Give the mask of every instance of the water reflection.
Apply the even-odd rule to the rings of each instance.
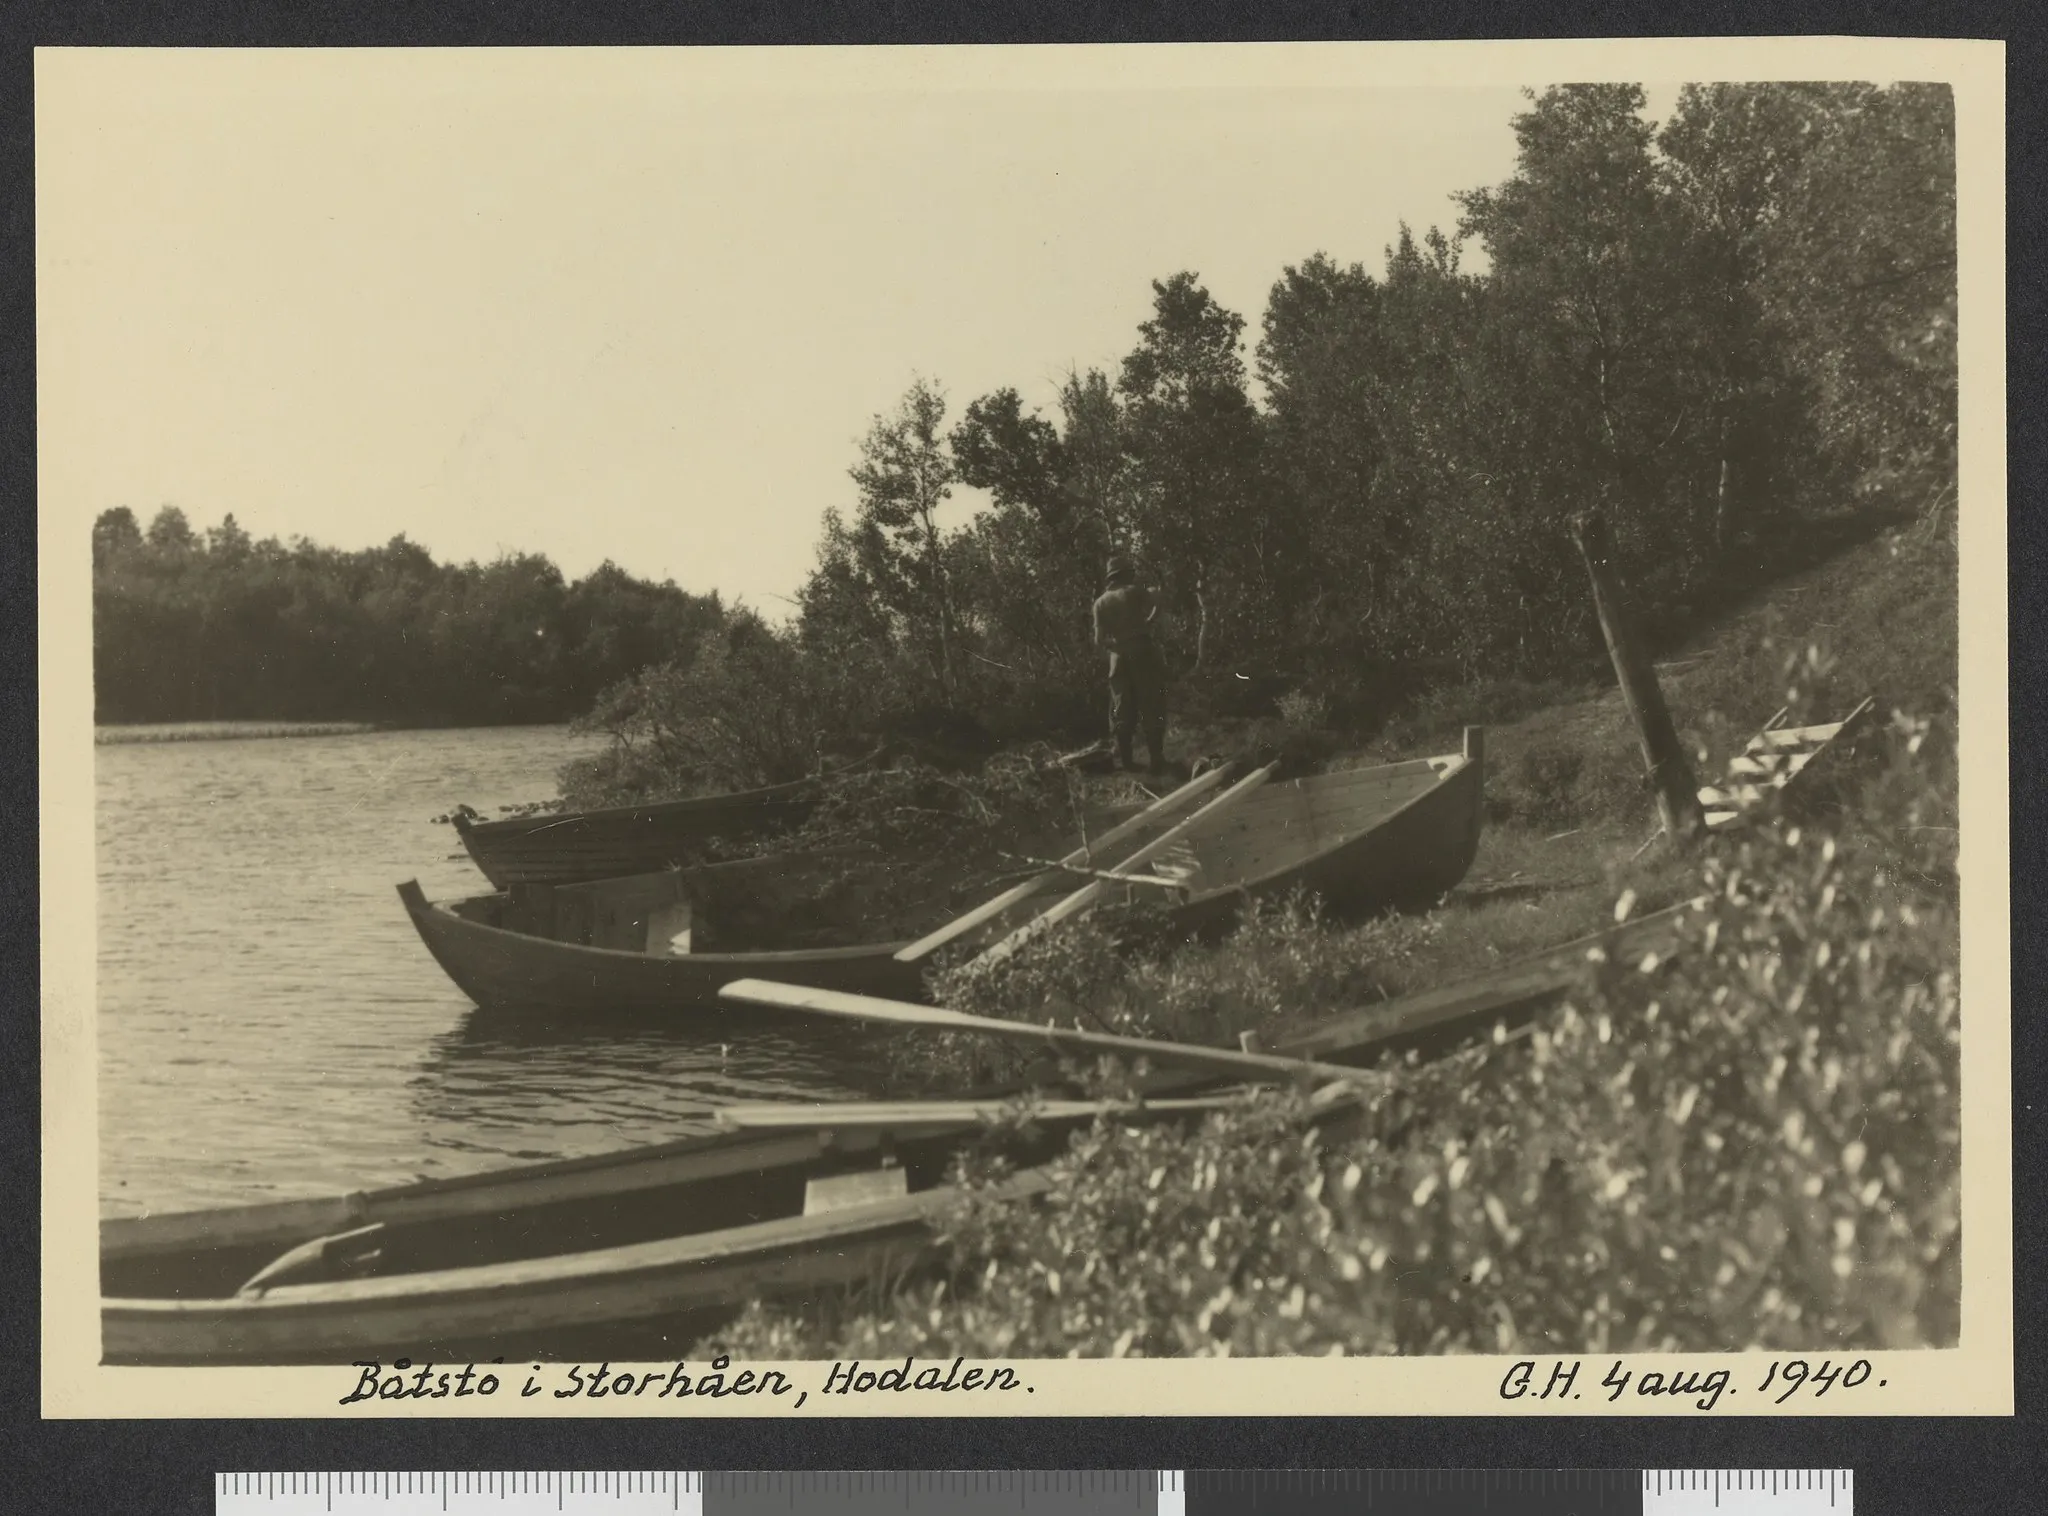
[[[323,1193],[608,1150],[710,1129],[712,1108],[731,1100],[871,1097],[889,1064],[887,1040],[860,1028],[720,1007],[686,1019],[488,1015],[474,1010],[425,950],[392,892],[396,882],[415,876],[431,899],[464,898],[487,888],[434,817],[459,799],[484,810],[551,794],[558,765],[588,745],[556,729],[494,729],[271,740],[130,744],[96,749],[101,1201],[107,1215],[172,1210]]]
[[[471,1010],[455,1028],[433,1040],[409,1085],[414,1116],[429,1145],[447,1153],[494,1152],[522,1158],[591,1153],[716,1130],[715,1109],[734,1101],[877,1098],[887,1088],[888,1040],[858,1026],[708,1007],[678,1018]],[[512,1145],[518,1133],[530,1135],[527,1148]]]

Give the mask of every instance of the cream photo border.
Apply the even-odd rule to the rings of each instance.
[[[53,1417],[445,1415],[755,1415],[779,1413],[796,1400],[519,1397],[517,1373],[497,1397],[341,1404],[357,1377],[344,1368],[112,1368],[98,1363],[94,820],[89,525],[106,501],[82,498],[67,475],[66,412],[50,377],[65,364],[64,287],[79,274],[47,253],[52,230],[89,234],[94,205],[93,112],[103,94],[174,61],[185,80],[314,69],[353,71],[367,111],[392,66],[475,89],[588,89],[656,75],[666,87],[712,93],[1063,90],[1127,95],[1135,111],[1148,91],[1197,87],[1410,88],[1610,80],[1646,83],[1833,79],[1943,81],[1955,88],[1958,170],[1961,618],[1960,647],[1964,1150],[1962,1331],[1957,1349],[1868,1355],[1875,1369],[1865,1388],[1774,1406],[1758,1393],[1770,1355],[1628,1357],[1631,1371],[1731,1368],[1738,1393],[1721,1399],[1713,1414],[2011,1414],[2013,1394],[2005,394],[2005,49],[2000,42],[1813,38],[862,49],[649,49],[151,53],[138,50],[42,50],[36,64],[36,169],[38,222],[42,1057],[42,1406]],[[1029,1393],[820,1395],[827,1365],[779,1366],[812,1394],[794,1415],[1699,1414],[1690,1398],[1651,1402],[1591,1392],[1614,1355],[1585,1354],[1578,1400],[1502,1399],[1498,1387],[1516,1360],[1496,1357],[1030,1362],[1010,1364]]]

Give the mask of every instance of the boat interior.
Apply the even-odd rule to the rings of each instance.
[[[669,1169],[668,1181],[624,1187],[606,1176],[606,1161],[570,1160],[549,1168],[591,1170],[588,1187],[557,1185],[553,1199],[510,1202],[464,1214],[407,1221],[405,1190],[365,1207],[359,1221],[308,1241],[194,1246],[189,1252],[102,1259],[101,1294],[112,1299],[205,1299],[254,1294],[274,1287],[393,1276],[597,1250],[822,1213],[933,1188],[945,1182],[961,1145],[960,1133],[895,1134],[881,1129],[793,1133],[775,1146],[776,1160],[721,1164],[718,1139],[649,1169]],[[1064,1130],[991,1129],[986,1139],[1015,1164],[1043,1162],[1065,1144]],[[759,1139],[723,1138],[738,1152],[763,1152]],[[422,1187],[422,1191],[465,1188],[463,1180]],[[469,1184],[489,1185],[497,1176],[485,1175]]]
[[[1331,773],[1265,785],[1237,805],[1200,824],[1148,864],[1151,872],[1193,897],[1230,889],[1307,861],[1367,831],[1468,761],[1461,756],[1447,756]]]
[[[869,852],[851,851],[788,853],[569,885],[515,885],[511,890],[446,906],[457,916],[485,925],[573,945],[659,957],[693,954],[757,953],[879,945],[912,937],[956,913],[989,887],[986,861],[915,860],[904,865]]]
[[[775,856],[567,885],[520,884],[507,891],[457,902],[445,907],[461,918],[489,926],[573,945],[660,957],[701,953],[758,952],[836,945],[864,925],[858,906],[861,878],[873,870],[870,861],[809,854]]]

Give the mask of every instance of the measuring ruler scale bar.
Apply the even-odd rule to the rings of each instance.
[[[443,1512],[530,1516],[545,1512],[607,1513],[612,1516],[683,1512],[691,1516],[1710,1516],[1853,1516],[1853,1479],[1847,1469],[1688,1470],[1435,1470],[782,1472],[585,1471],[228,1473],[216,1478],[216,1516],[301,1516],[330,1512],[404,1516]]]

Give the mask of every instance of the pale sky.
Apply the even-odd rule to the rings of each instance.
[[[40,393],[46,515],[83,524],[105,507],[179,505],[201,526],[232,512],[247,531],[359,548],[403,533],[445,560],[538,550],[576,577],[608,557],[633,572],[783,612],[813,559],[821,512],[851,505],[856,441],[920,373],[944,384],[953,408],[1006,384],[1046,410],[1069,367],[1115,367],[1149,312],[1150,281],[1188,268],[1246,321],[1248,362],[1268,290],[1283,268],[1319,251],[1378,270],[1401,222],[1453,224],[1452,191],[1499,182],[1513,168],[1515,85],[1348,83],[1325,68],[1308,82],[1240,84],[1109,71],[1064,87],[1046,78],[762,68],[720,72],[701,54],[160,54],[44,55],[39,80]],[[1653,116],[1676,94],[1653,89]]]

